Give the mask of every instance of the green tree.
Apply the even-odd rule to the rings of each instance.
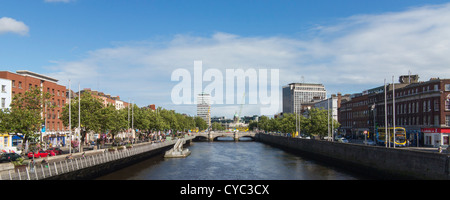
[[[199,130],[204,130],[208,128],[208,125],[204,119],[198,116],[196,116],[195,118],[194,116],[195,126],[199,128]]]
[[[117,134],[121,131],[125,130],[127,127],[127,120],[122,116],[120,111],[116,109],[113,105],[109,104],[108,106],[101,109],[100,112],[100,121],[99,119],[100,128],[99,132],[106,133],[110,133],[114,139]]]
[[[303,119],[302,128],[302,133],[306,132],[308,136],[309,135],[318,136],[322,138],[326,136],[328,136],[328,115],[327,110],[316,108],[312,108],[309,112],[308,118]],[[332,120],[331,115],[330,116],[330,132],[331,130],[331,124],[332,122],[335,129],[341,125],[335,120]]]
[[[294,133],[295,131],[295,115],[290,113],[286,113],[288,114],[283,114],[285,115],[281,118],[278,118],[279,123],[278,124],[278,130],[282,132],[283,133]]]
[[[215,122],[213,122],[212,125],[212,130],[217,131],[221,131],[225,130],[225,126],[224,128],[221,123]]]
[[[249,125],[249,130],[256,130],[256,129],[258,126],[258,122],[256,121],[250,120]]]
[[[7,133],[11,132],[10,129],[9,123],[10,121],[9,116],[10,118],[10,113],[9,109],[0,109],[0,133]]]
[[[162,109],[163,108],[159,107],[156,110],[156,111],[150,113],[150,119],[149,130],[163,130],[168,129],[170,128],[168,124],[167,125],[165,121],[163,118],[160,114]]]
[[[85,139],[86,133],[92,131],[96,132],[100,132],[101,129],[100,124],[100,119],[101,115],[100,111],[103,107],[103,105],[99,99],[95,98],[89,93],[83,93],[81,96],[81,103],[80,101],[81,107],[80,111],[81,119],[81,126],[85,131],[82,135],[81,139],[82,143]],[[71,129],[78,127],[79,121],[78,107],[79,103],[79,98],[77,97],[71,101]],[[69,126],[69,104],[66,104],[63,109],[60,118],[65,126]]]
[[[262,130],[266,131],[266,132],[270,130],[269,124],[269,120],[271,120],[266,116],[260,116],[258,122],[257,126],[258,126],[260,130]]]
[[[152,111],[146,108],[139,108],[135,103],[133,106],[133,113],[134,119],[133,126],[135,129],[144,130],[148,130],[150,129],[151,117],[151,113]],[[130,129],[131,127],[131,122],[130,123]],[[131,117],[130,116],[130,121],[131,121]]]
[[[48,103],[52,95],[48,92],[43,92],[40,87],[36,87],[26,91],[22,94],[20,93],[15,95],[11,103],[11,109],[8,114],[8,112],[3,112],[1,121],[3,123],[2,127],[5,131],[24,134],[23,142],[24,142],[38,138],[40,134],[39,131],[44,123],[44,119],[42,118],[41,113],[44,113],[45,104],[50,106],[46,108],[50,108],[53,106]]]
[[[171,129],[178,130],[179,128],[178,122],[175,116],[175,111],[171,110],[161,109],[163,110],[160,110],[159,114],[167,125],[168,125],[167,129]]]

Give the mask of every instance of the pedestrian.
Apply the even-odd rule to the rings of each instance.
[[[29,163],[30,167],[29,165],[30,169],[31,170],[29,171],[34,172],[34,170],[35,162],[33,158],[32,158],[31,162]]]
[[[44,167],[48,168],[48,163],[44,158],[41,162],[41,165],[44,165]]]

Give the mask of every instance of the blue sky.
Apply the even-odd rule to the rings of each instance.
[[[323,83],[330,93],[352,93],[382,85],[384,78],[391,80],[392,75],[398,76],[410,72],[421,75],[421,80],[427,80],[432,77],[449,78],[450,10],[449,1],[431,0],[383,0],[371,1],[363,0],[270,1],[266,0],[252,1],[239,0],[215,1],[191,1],[109,0],[0,0],[0,70],[28,70],[56,77],[65,86],[71,78],[72,87],[77,87],[97,89],[126,100],[132,99],[140,106],[153,104],[193,115],[197,114],[194,105],[173,105],[169,93],[178,82],[171,81],[171,74],[177,67],[193,71],[193,60],[203,60],[203,70],[212,68],[224,71],[230,68],[280,69],[280,85],[299,81]],[[212,115],[230,117],[239,108],[238,104],[213,106]],[[258,114],[259,105],[249,105],[242,111],[244,115]],[[240,102],[241,94],[236,94],[236,101]]]

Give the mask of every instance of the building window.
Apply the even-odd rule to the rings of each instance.
[[[450,111],[450,101],[448,98],[445,102],[445,111]]]
[[[22,82],[19,81],[18,86],[18,88],[22,89]]]
[[[445,125],[448,127],[450,126],[450,115],[446,115]]]
[[[434,102],[434,111],[439,111],[439,101],[435,99]]]
[[[6,93],[6,85],[2,85],[1,90],[2,88],[1,92],[2,90],[2,93]]]
[[[445,91],[450,91],[450,84],[445,84]]]
[[[12,80],[12,87],[15,88],[15,80]]]
[[[1,108],[5,108],[6,106],[6,98],[1,98]]]
[[[434,124],[435,126],[439,126],[439,116],[438,115],[434,115]]]

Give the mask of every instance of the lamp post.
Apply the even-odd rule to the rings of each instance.
[[[384,101],[385,107],[385,147],[387,148],[388,141],[387,138],[388,133],[387,116],[387,94],[386,79],[384,79],[384,97],[385,97],[384,99],[385,103]]]
[[[329,105],[329,97],[327,100],[327,121],[328,125],[327,123],[328,133],[328,139],[329,141],[330,133],[330,121],[329,110],[330,112]]]
[[[70,78],[69,80],[69,139],[70,137],[69,142],[69,153],[71,153],[72,148],[71,144],[72,140],[71,123],[71,91]]]
[[[393,146],[395,149],[395,140],[396,142],[395,138],[396,130],[395,113],[395,91],[394,76],[392,76],[393,92],[392,94],[393,98],[393,105],[392,109],[393,115]]]
[[[81,106],[80,107],[81,103],[81,99],[80,86],[80,82],[79,84],[79,90],[78,105],[79,109],[78,110],[78,116],[79,114],[78,119],[78,139],[77,139],[79,143],[79,152],[81,152],[81,138],[80,140],[81,134],[81,108],[80,110]]]
[[[375,139],[376,125],[375,110],[376,107],[375,102],[371,107],[371,109],[373,113],[373,135]]]

